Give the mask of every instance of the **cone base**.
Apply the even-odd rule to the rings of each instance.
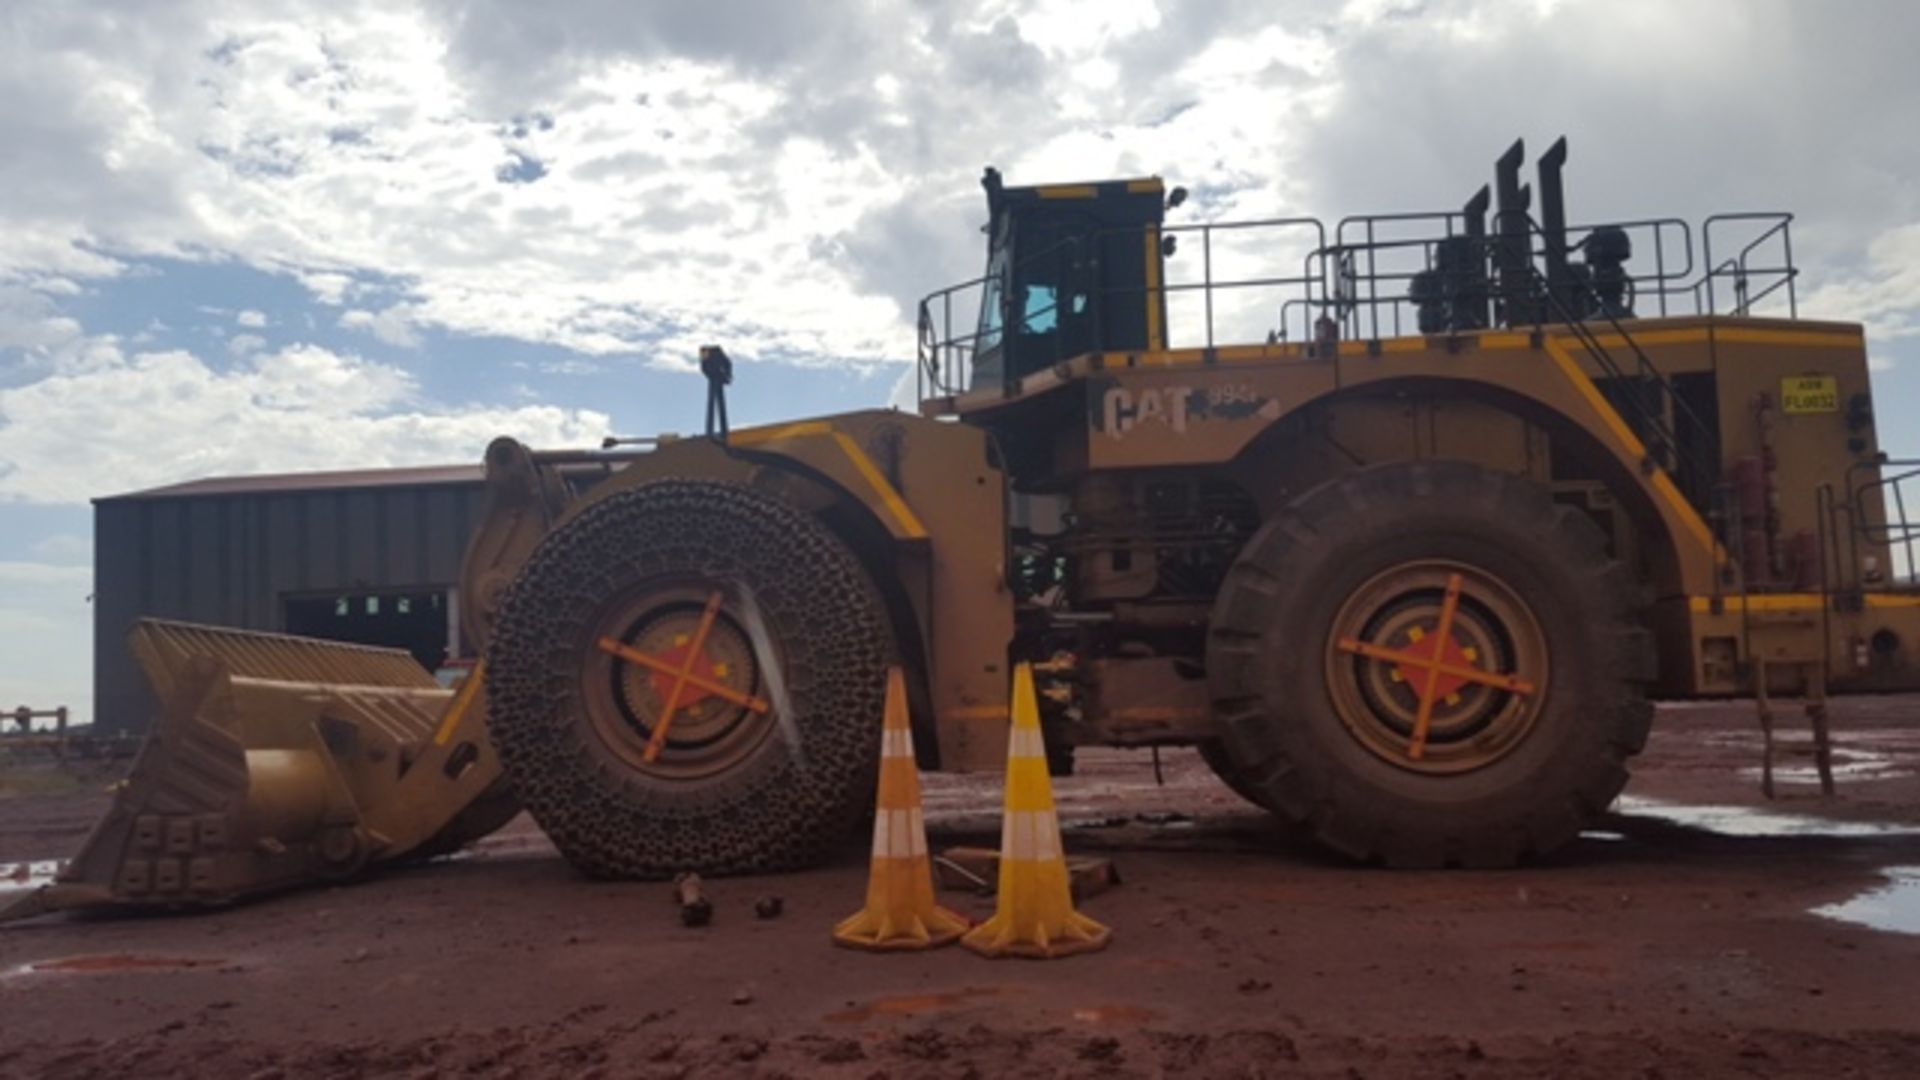
[[[1067,915],[1066,924],[1051,933],[1021,933],[1013,927],[1010,920],[996,916],[965,934],[961,941],[963,947],[986,958],[1056,959],[1101,950],[1111,943],[1112,930],[1104,925],[1077,913]]]
[[[960,940],[972,925],[965,917],[936,905],[926,916],[911,916],[899,921],[864,910],[842,921],[831,934],[834,943],[845,947],[878,952],[926,950],[946,946]]]

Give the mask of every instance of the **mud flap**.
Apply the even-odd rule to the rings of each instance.
[[[476,670],[457,692],[443,689],[404,651],[142,619],[129,638],[164,710],[107,813],[54,882],[0,907],[0,922],[78,907],[105,905],[202,906],[311,883],[339,880],[395,859],[444,853],[497,828],[518,811],[485,733],[484,670]]]

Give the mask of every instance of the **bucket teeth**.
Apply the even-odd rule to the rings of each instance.
[[[53,883],[0,908],[0,922],[100,903],[171,907],[215,904],[311,882],[339,879],[395,857],[445,852],[502,824],[516,808],[500,783],[498,762],[486,740],[481,671],[457,692],[442,689],[406,652],[145,619],[135,626],[130,642],[164,708],[109,811]]]

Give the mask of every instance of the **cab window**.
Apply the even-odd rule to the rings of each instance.
[[[1052,332],[1057,328],[1059,315],[1056,290],[1052,285],[1030,284],[1023,287],[1025,298],[1021,331],[1025,334],[1042,334]]]
[[[1006,246],[997,246],[991,255],[983,288],[978,331],[975,346],[976,355],[987,353],[999,347],[1002,335],[1002,315],[1008,266]]]

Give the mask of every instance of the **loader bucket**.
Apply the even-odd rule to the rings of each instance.
[[[442,688],[404,651],[147,619],[136,624],[129,641],[164,709],[107,814],[52,883],[0,907],[0,922],[71,908],[102,905],[203,906],[314,882],[340,880],[394,859],[443,853],[497,828],[517,811],[485,734],[484,670],[476,670],[457,692]]]

